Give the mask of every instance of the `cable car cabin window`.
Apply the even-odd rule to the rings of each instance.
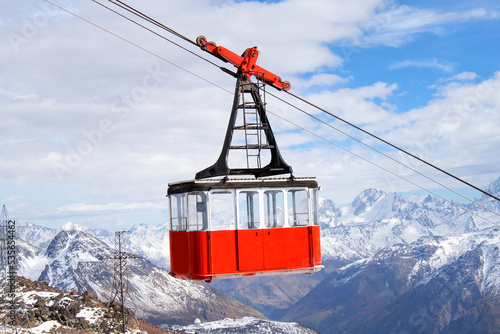
[[[241,229],[251,229],[260,227],[260,212],[259,193],[255,191],[241,191],[238,195],[239,217],[238,215],[239,227]]]
[[[214,192],[210,194],[210,204],[211,212],[210,216],[211,220],[211,230],[215,231],[220,230],[233,230],[234,228],[235,217],[234,214],[234,195],[230,192]]]
[[[318,212],[318,193],[317,189],[313,189],[311,193],[312,197],[311,201],[312,203],[311,208],[312,206],[312,215],[311,215],[313,220],[312,224],[315,225],[319,225]]]
[[[171,231],[186,231],[187,225],[187,217],[185,204],[186,202],[186,194],[178,194],[170,196],[171,218]]]
[[[188,231],[203,231],[207,230],[208,226],[207,201],[207,197],[205,193],[201,192],[194,193],[190,193],[187,198],[188,204]]]
[[[309,223],[309,216],[308,195],[306,190],[289,190],[287,195],[288,211],[288,222],[290,226],[307,226]]]
[[[269,228],[282,227],[284,226],[284,196],[282,191],[273,190],[269,190],[264,192],[264,218],[265,226]]]

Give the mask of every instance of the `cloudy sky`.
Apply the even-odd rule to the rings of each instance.
[[[230,111],[235,80],[212,65],[88,0],[52,0],[79,18],[42,0],[0,0],[0,204],[6,204],[11,217],[55,228],[71,221],[93,228],[126,229],[138,223],[162,225],[168,221],[166,194],[167,183],[193,178],[195,173],[214,163],[220,151]],[[184,1],[126,0],[131,5],[193,40],[201,34],[238,54],[255,45],[261,51],[258,64],[292,83],[291,92],[483,188],[500,176],[500,60],[500,2],[491,0],[400,1],[382,0],[290,0],[278,1],[188,0]],[[405,194],[423,191],[394,173],[451,199],[458,198],[413,171],[407,169],[332,128],[334,127],[402,162],[416,170],[472,198],[481,195],[415,161],[280,91],[272,93],[333,126],[328,127],[269,95],[267,99],[270,117],[284,159],[294,168],[295,176],[316,176],[322,186],[322,197],[346,204],[367,187]],[[167,37],[205,58],[212,57],[184,41],[161,31]],[[366,161],[391,169],[392,174]],[[297,123],[308,131],[299,129],[286,121]]]

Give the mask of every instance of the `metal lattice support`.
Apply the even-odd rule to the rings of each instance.
[[[126,331],[126,322],[125,301],[127,296],[131,299],[128,289],[128,282],[126,282],[125,277],[127,269],[127,259],[132,258],[140,258],[139,256],[128,253],[122,250],[122,236],[129,231],[117,231],[115,234],[115,246],[113,256],[104,258],[107,260],[113,260],[114,273],[113,278],[113,285],[111,293],[111,298],[110,307],[113,307],[115,300],[120,304],[120,309],[122,324],[122,330],[124,334]]]
[[[244,131],[245,145],[240,147],[236,146],[230,146],[230,149],[244,149],[246,154],[246,165],[247,169],[254,168],[262,169],[262,160],[261,155],[264,150],[271,148],[265,134],[264,130],[268,128],[268,124],[263,124],[258,111],[261,109],[265,109],[266,104],[264,99],[265,95],[265,85],[259,85],[259,91],[263,92],[260,99],[255,100],[252,95],[252,87],[248,84],[240,86],[240,104],[238,105],[237,112],[241,114],[243,119],[243,124],[234,127],[234,130],[240,130]]]
[[[279,150],[266,113],[266,104],[261,94],[265,92],[262,86],[247,80],[243,80],[240,74],[237,81],[233,104],[224,142],[221,153],[215,164],[197,173],[195,179],[201,179],[220,176],[239,175],[252,175],[256,177],[262,177],[289,173],[292,174],[292,167],[287,164],[282,157]],[[230,168],[228,161],[230,151],[236,151],[239,150],[245,150],[246,156],[246,166],[242,167]],[[233,143],[233,138],[236,133],[236,135],[243,130],[243,144]],[[262,152],[268,152],[270,160],[267,165],[262,166]],[[237,124],[239,120],[243,124]]]
[[[0,233],[0,260],[1,286],[3,291],[2,302],[2,318],[4,333],[9,329],[9,333],[31,333],[29,319],[27,310],[25,306],[21,288],[19,284],[17,272],[17,253],[15,236],[16,230],[16,221],[13,219],[9,219],[5,205],[4,204],[1,212]]]

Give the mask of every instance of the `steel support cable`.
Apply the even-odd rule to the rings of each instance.
[[[137,16],[142,18],[155,25],[163,29],[184,40],[197,46],[198,46],[195,42],[186,37],[172,29],[157,21],[147,15],[125,3],[119,0],[107,0],[110,2],[124,9]]]
[[[301,108],[283,99],[272,93],[268,92],[266,93],[270,95],[276,99],[294,108],[321,123],[363,145],[404,167],[421,176],[452,192],[457,195],[486,210],[500,217],[500,214],[490,209],[460,193],[454,190],[434,179],[422,173],[410,166],[396,159],[366,143],[362,141],[342,130],[330,124],[315,116]]]
[[[43,0],[48,3],[49,3],[62,10],[92,25],[97,28],[102,30],[134,46],[158,58],[163,60],[172,65],[212,85],[230,94],[234,94],[232,92],[217,84],[207,79],[172,62],[161,56],[142,47],[137,44],[126,39],[72,12],[48,0]],[[373,165],[378,167],[412,184],[421,189],[454,205],[459,207],[484,220],[500,227],[500,225],[489,220],[456,203],[445,198],[397,174],[363,157],[352,152],[347,149],[324,138],[276,114],[269,111],[267,112],[286,121],[287,122],[309,133],[328,142],[333,145],[366,161]],[[308,105],[312,103],[310,103],[304,100]],[[302,99],[298,95],[297,98]]]
[[[366,162],[383,170],[413,185],[443,200],[468,212],[475,216],[493,224],[500,227],[500,224],[494,222],[476,213],[471,210],[440,195],[400,175],[374,162],[335,143],[289,120],[288,120],[281,116],[267,110],[267,113],[271,114],[292,125],[322,140],[344,151],[361,159]]]
[[[96,0],[92,0],[93,2],[114,13],[148,31],[167,41],[176,46],[209,63],[221,69],[222,69],[220,66],[206,58],[203,57],[192,51],[173,41],[151,29],[126,16],[105,5],[101,3]],[[117,6],[123,7],[117,4]],[[111,2],[113,1],[109,0],[107,0]],[[183,39],[187,39],[185,38],[183,37]],[[191,42],[193,41],[188,40]]]
[[[212,85],[228,92],[232,94],[232,92],[217,84],[181,66],[176,64],[161,56],[133,42],[98,25],[60,6],[54,3],[49,0],[43,0],[48,3],[49,3],[71,15],[76,17],[90,24],[95,27],[112,35],[140,49],[168,63],[206,82]]]
[[[491,194],[456,176],[438,167],[403,149],[372,133],[330,112],[314,104],[295,94],[291,93],[287,91],[286,93],[315,108],[335,118],[340,121],[345,123],[366,134],[394,148],[427,165],[451,177],[484,194],[500,202],[500,198],[496,197],[495,195]]]

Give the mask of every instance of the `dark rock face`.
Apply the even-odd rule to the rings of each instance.
[[[121,326],[121,318],[115,311],[118,305],[111,305],[101,302],[95,294],[85,291],[82,295],[75,292],[66,292],[49,286],[43,283],[31,281],[23,277],[19,277],[19,285],[25,300],[25,305],[31,326],[37,326],[44,322],[51,321],[55,321],[69,330],[73,329],[85,331],[104,332],[109,331],[120,330]],[[126,317],[128,321],[126,325],[129,328],[137,328],[137,320],[131,311],[126,310]]]

